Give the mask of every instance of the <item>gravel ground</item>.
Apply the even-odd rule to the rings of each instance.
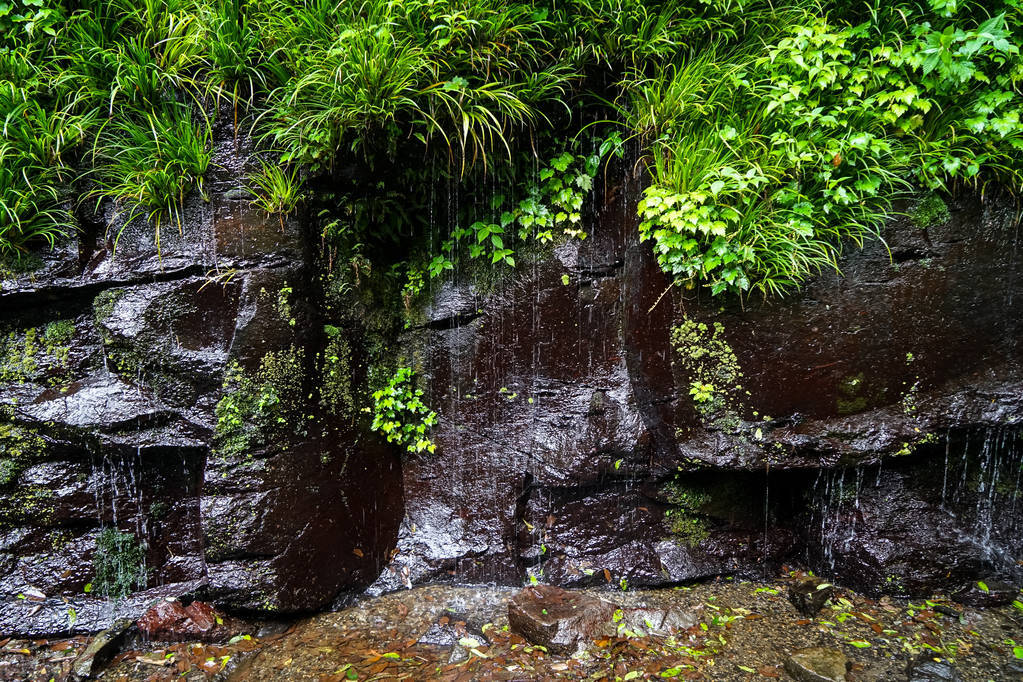
[[[725,680],[790,679],[783,666],[789,653],[808,646],[839,650],[851,662],[846,682],[873,680],[906,680],[909,661],[925,657],[951,664],[965,682],[1023,680],[1023,661],[1014,657],[1016,642],[1023,644],[1023,610],[1010,606],[980,610],[964,607],[946,599],[873,599],[841,588],[815,618],[803,617],[787,599],[788,584],[801,576],[795,572],[773,581],[753,582],[724,580],[687,587],[647,591],[592,590],[592,594],[624,606],[672,607],[695,613],[699,625],[666,638],[620,629],[616,636],[597,636],[573,656],[557,656],[532,645],[507,629],[507,600],[517,591],[511,588],[427,586],[362,601],[344,611],[319,615],[296,623],[254,627],[253,634],[224,645],[129,642],[100,676],[107,680],[374,680],[378,679],[509,680],[585,679],[600,680],[678,679]],[[61,680],[88,638],[59,640],[10,640],[0,645],[0,679]]]

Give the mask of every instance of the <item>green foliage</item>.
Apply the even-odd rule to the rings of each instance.
[[[261,37],[244,10],[242,0],[218,0],[209,25],[209,54],[208,59],[209,85],[218,96],[229,93],[236,107],[241,93],[245,93],[249,104],[258,89],[266,86],[268,76],[263,69],[259,68],[264,57],[261,47]]]
[[[146,549],[133,533],[123,533],[112,527],[102,529],[96,540],[96,549],[92,559],[95,574],[94,591],[111,598],[120,599],[138,590],[146,588],[147,572],[145,564]]]
[[[428,436],[429,429],[437,423],[437,415],[422,402],[423,390],[415,388],[413,371],[407,367],[400,367],[390,378],[387,386],[373,393],[374,404],[372,410],[373,416],[372,429],[386,436],[387,441],[405,446],[409,453],[435,452],[436,446]]]
[[[13,48],[26,43],[31,43],[38,40],[56,36],[56,28],[64,17],[63,9],[58,6],[49,6],[45,0],[7,0],[0,4],[0,47]]]
[[[111,199],[129,209],[126,224],[141,212],[155,227],[158,247],[162,220],[171,215],[181,229],[180,209],[188,192],[197,187],[202,191],[203,177],[212,163],[211,140],[208,125],[195,125],[189,108],[181,105],[168,105],[153,113],[147,113],[142,121],[125,119],[108,126],[103,133],[102,162],[98,169],[98,188],[93,192],[94,196]]]
[[[713,400],[714,392],[714,386],[710,384],[705,384],[698,381],[693,381],[690,385],[690,389],[689,394],[692,396],[695,403],[700,404],[708,402]]]
[[[654,179],[639,206],[642,238],[653,240],[661,267],[681,282],[704,281],[715,295],[724,291],[781,293],[823,267],[835,267],[843,243],[875,237],[893,199],[915,184],[942,190],[959,181],[976,182],[983,170],[1017,188],[1021,186],[1020,80],[1018,8],[991,16],[941,3],[936,15],[908,3],[877,10],[866,23],[850,25],[837,16],[790,15],[763,50],[707,58],[704,52],[680,66],[667,65],[656,78],[634,80],[632,100],[621,105],[632,127],[652,141],[651,169]]]
[[[287,170],[278,165],[262,163],[260,171],[249,177],[249,191],[253,197],[252,203],[269,215],[278,215],[283,232],[284,226],[284,217],[296,209],[302,198],[302,184],[297,167]]]
[[[618,134],[613,134],[595,143],[593,153],[585,154],[563,151],[538,169],[535,179],[519,187],[519,200],[500,192],[493,194],[484,210],[491,218],[472,222],[468,228],[456,227],[441,246],[442,254],[434,256],[426,267],[432,279],[454,269],[454,263],[463,253],[471,259],[487,258],[492,265],[501,263],[511,267],[516,266],[514,245],[524,246],[531,243],[548,244],[556,239],[555,230],[570,238],[585,239],[587,235],[581,226],[583,206],[586,194],[590,192],[602,161],[612,155],[623,156],[622,141]]]
[[[782,6],[763,0],[569,0],[551,5],[493,0],[370,0],[360,3],[296,0],[160,0],[60,3],[12,0],[0,4],[0,258],[18,258],[34,244],[51,244],[74,229],[74,200],[83,197],[115,203],[121,217],[145,217],[158,233],[168,218],[179,224],[182,203],[192,190],[202,193],[212,162],[212,120],[222,96],[232,102],[234,131],[250,129],[263,144],[258,152],[285,164],[264,167],[250,182],[259,207],[281,219],[299,204],[302,186],[332,189],[305,198],[335,235],[325,250],[363,244],[436,277],[457,271],[462,256],[513,267],[528,244],[545,244],[564,235],[583,238],[583,204],[604,160],[631,138],[650,179],[638,207],[641,238],[651,243],[662,268],[679,284],[709,287],[711,294],[782,294],[824,268],[835,268],[843,248],[877,236],[894,200],[920,188],[941,191],[996,181],[1018,192],[1023,186],[1022,12],[1017,0],[874,3],[869,9],[848,3],[799,1]],[[606,135],[611,118],[620,122],[619,139],[581,149],[582,132]],[[426,238],[428,224],[445,226],[438,246]],[[437,190],[461,197],[442,206]]]

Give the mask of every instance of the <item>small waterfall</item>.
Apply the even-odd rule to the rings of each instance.
[[[980,432],[964,433],[961,444],[952,443],[950,438],[946,444],[946,468],[943,481],[954,480],[952,487],[942,486],[942,508],[955,519],[964,539],[977,546],[985,560],[998,570],[1015,568],[1012,558],[1019,550],[1020,519],[1016,513],[1023,456],[1023,451],[1018,444],[1021,435],[1018,427],[1006,426],[985,429]],[[961,447],[961,456],[956,456],[955,449]]]
[[[876,475],[865,466],[820,470],[813,482],[808,516],[811,533],[817,540],[806,549],[809,564],[832,573],[841,568],[843,555],[857,553],[857,538],[864,531],[860,500],[867,489],[875,489],[869,495],[882,495],[891,500],[893,495],[909,496],[909,501],[940,502],[938,515],[947,517],[950,542],[958,542],[961,553],[979,559],[997,573],[1018,574],[1020,569],[1016,561],[1023,553],[1023,516],[1019,512],[1020,482],[1023,477],[1023,449],[1020,445],[1022,430],[1014,425],[965,430],[947,435],[943,445],[936,441],[933,448],[912,457],[890,459],[887,463],[878,462]],[[894,538],[905,532],[899,519],[874,518],[866,520],[870,536],[879,533],[885,538],[890,528]]]

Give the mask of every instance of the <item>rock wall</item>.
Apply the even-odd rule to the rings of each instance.
[[[280,223],[253,212],[241,191],[247,150],[222,131],[210,201],[188,200],[180,229],[164,227],[159,251],[150,227],[122,221],[109,207],[79,216],[83,230],[28,273],[7,273],[0,289],[0,632],[35,635],[98,629],[161,595],[198,596],[240,613],[295,613],[325,608],[367,588],[379,592],[432,581],[632,586],[667,585],[723,574],[756,575],[791,561],[865,590],[915,594],[990,575],[1019,580],[1023,517],[1018,486],[1023,455],[1018,214],[1005,198],[965,196],[953,203],[948,219],[921,228],[908,213],[886,227],[883,241],[849,252],[836,273],[823,273],[797,294],[780,301],[712,299],[698,290],[671,289],[635,228],[636,178],[625,176],[599,189],[587,240],[566,242],[522,262],[506,279],[483,283],[464,273],[435,287],[389,352],[409,357],[439,419],[436,454],[404,455],[369,432],[357,409],[365,398],[367,359],[358,319],[373,312],[352,304],[343,329],[325,324],[323,297],[303,219]],[[343,334],[347,350],[337,371],[324,370],[332,334]]]
[[[0,633],[41,634],[100,629],[120,615],[136,615],[154,595],[199,595],[240,611],[283,613],[319,609],[373,581],[393,544],[401,514],[400,459],[347,420],[326,420],[320,402],[274,411],[289,389],[304,397],[314,380],[325,335],[315,307],[308,304],[311,275],[304,231],[299,220],[281,224],[252,210],[242,187],[246,153],[223,131],[208,203],[194,197],[185,203],[180,230],[164,223],[159,251],[151,228],[139,221],[126,225],[105,205],[97,215],[81,213],[82,232],[49,254],[32,273],[8,273],[0,285],[0,397]],[[268,438],[257,427],[258,420],[285,422]],[[233,412],[217,405],[225,394],[233,396]]]
[[[1018,427],[1023,411],[1019,335],[1022,291],[1016,208],[1008,198],[963,196],[937,224],[917,226],[912,204],[884,230],[884,240],[846,254],[839,273],[825,272],[787,300],[726,300],[668,287],[646,244],[637,244],[633,178],[609,188],[586,241],[565,243],[492,293],[469,282],[442,285],[422,311],[426,323],[405,336],[432,388],[431,404],[441,414],[436,455],[408,458],[403,467],[406,513],[394,561],[373,590],[438,580],[520,583],[531,578],[558,584],[665,585],[722,574],[757,574],[790,560],[867,590],[911,593],[944,588],[987,573],[1017,578],[1021,554]]]

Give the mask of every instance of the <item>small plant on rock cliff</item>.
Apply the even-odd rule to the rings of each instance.
[[[415,388],[413,370],[407,367],[400,367],[390,379],[386,387],[374,392],[373,420],[372,429],[386,436],[388,442],[404,445],[409,452],[415,453],[426,451],[433,453],[437,446],[426,436],[430,428],[437,423],[437,415],[422,402],[423,390]]]
[[[693,398],[694,402],[701,404],[713,400],[714,394],[714,385],[702,383],[698,381],[691,382],[691,387],[689,393]]]
[[[250,176],[248,190],[253,195],[252,204],[262,210],[268,215],[276,215],[279,219],[281,231],[284,232],[284,217],[294,211],[302,199],[302,183],[297,166],[289,171],[277,165],[263,163],[260,171]]]
[[[93,565],[95,572],[95,587],[98,592],[111,598],[122,598],[139,589],[143,589],[146,584],[145,549],[141,542],[131,533],[123,533],[114,528],[104,528],[96,540],[96,550],[93,556]]]

